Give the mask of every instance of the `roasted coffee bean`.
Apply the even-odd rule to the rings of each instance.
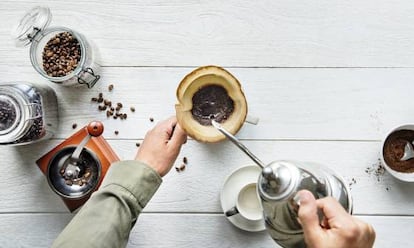
[[[154,118],[151,117],[149,118],[150,122],[154,122]]]
[[[113,112],[116,110],[114,109],[116,108],[112,107],[109,109]]]
[[[111,83],[108,87],[108,90],[111,91],[114,89],[114,85],[112,84]]]
[[[112,116],[111,112],[112,111],[108,110],[106,112],[107,117],[108,117]]]
[[[77,123],[73,123],[72,126],[73,129],[76,129],[77,127]]]
[[[124,120],[125,119],[127,119],[127,114],[125,112],[123,115]]]
[[[109,106],[110,101],[106,99],[104,99],[104,104],[107,106]]]
[[[176,167],[175,167],[177,172],[185,170],[186,166],[185,164],[181,164],[180,166]]]
[[[77,66],[77,65],[80,60],[80,44],[78,40],[71,33],[67,32],[63,32],[56,35],[49,40],[45,46],[42,53],[43,67],[44,71],[50,76],[55,77],[62,77],[67,75],[73,71]]]
[[[187,161],[188,163],[187,157],[183,157],[183,163],[186,164],[187,164]]]
[[[93,98],[92,96],[91,101],[96,102],[98,101],[98,98],[94,97]]]
[[[113,118],[114,119],[118,119],[118,116],[114,115]]]
[[[135,107],[130,107],[131,112],[135,112]]]
[[[116,130],[115,132],[114,130],[115,135],[118,135],[119,133],[120,132]]]
[[[140,143],[138,141],[136,144],[137,147],[140,147]]]
[[[121,108],[123,107],[122,103],[117,103],[117,106]]]
[[[103,93],[99,93],[98,96],[99,98],[103,98]]]
[[[117,106],[116,109],[116,111],[120,111],[121,107]]]

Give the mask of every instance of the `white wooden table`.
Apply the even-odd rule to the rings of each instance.
[[[414,185],[399,182],[387,173],[378,176],[366,172],[366,167],[377,168],[381,141],[385,132],[397,125],[414,122],[414,1],[360,0],[343,1],[321,0],[299,1],[265,1],[133,0],[45,1],[1,0],[0,8],[0,82],[25,81],[47,83],[30,65],[28,48],[15,48],[10,37],[11,28],[26,10],[38,4],[49,5],[53,14],[52,26],[66,26],[79,31],[95,42],[100,52],[103,69],[101,81],[92,90],[54,86],[59,97],[60,127],[55,138],[34,146],[18,147],[0,147],[0,247],[48,247],[73,216],[49,187],[34,161],[73,133],[72,124],[85,125],[92,120],[102,120],[105,125],[105,136],[122,159],[132,159],[136,151],[135,143],[142,140],[147,130],[158,121],[174,114],[175,92],[177,85],[186,74],[198,66],[213,64],[224,66],[239,79],[246,94],[250,114],[261,118],[258,126],[245,124],[237,136],[264,161],[279,159],[294,159],[320,162],[337,171],[350,183],[355,204],[354,211],[356,216],[372,224],[377,232],[376,247],[411,247],[414,240]],[[173,170],[164,178],[164,182],[141,216],[130,237],[129,247],[278,247],[266,233],[247,233],[232,226],[222,214],[219,199],[220,188],[231,171],[252,162],[231,143],[204,144],[189,140],[178,159],[177,164],[186,156],[189,164],[183,173]],[[108,120],[89,99],[100,92],[137,110],[126,121]],[[115,84],[115,90],[109,94],[106,87]]]

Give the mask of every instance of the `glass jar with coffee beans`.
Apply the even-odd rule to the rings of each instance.
[[[97,61],[97,53],[83,35],[71,29],[63,27],[48,27],[52,17],[51,13],[49,8],[37,6],[26,13],[13,33],[17,46],[25,46],[31,43],[30,50],[30,59],[33,66],[38,73],[52,82],[66,86],[74,86],[85,85],[89,88],[93,87],[100,78],[99,72],[100,66]]]
[[[53,89],[45,85],[40,85],[23,82],[13,83],[0,84],[0,145],[18,145],[29,144],[38,141],[50,138],[56,133],[58,125],[58,111],[57,98]]]

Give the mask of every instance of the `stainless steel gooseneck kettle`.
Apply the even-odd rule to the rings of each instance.
[[[336,199],[344,208],[347,212],[352,213],[352,200],[349,189],[343,179],[327,168],[321,165],[315,163],[294,161],[275,161],[264,167],[258,181],[258,191],[261,201],[267,230],[271,236],[277,243],[283,247],[306,247],[304,240],[302,227],[297,220],[297,213],[301,203],[293,198],[299,190],[305,189],[311,192],[317,199],[330,196]]]
[[[298,191],[305,189],[311,192],[317,199],[330,196],[336,199],[344,208],[351,215],[353,206],[349,188],[343,179],[337,174],[325,167],[317,163],[281,160],[272,162],[266,165],[252,153],[239,141],[230,133],[224,129],[216,121],[212,120],[212,125],[220,131],[252,159],[258,165],[262,168],[262,172],[258,179],[257,187],[262,206],[267,231],[276,242],[283,247],[295,248],[306,247],[304,240],[303,231],[301,226],[297,220],[298,209],[300,208],[300,202],[294,198]],[[320,214],[320,218],[324,217]]]

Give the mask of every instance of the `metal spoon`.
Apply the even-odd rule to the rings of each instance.
[[[412,143],[407,141],[407,142],[404,148],[404,153],[401,159],[399,160],[402,161],[406,161],[412,158],[414,158],[414,149]]]
[[[229,132],[222,127],[219,123],[214,120],[211,121],[213,126],[222,133],[233,143],[247,155],[259,166],[262,168],[266,167],[266,165],[258,158],[245,146],[234,136]]]

